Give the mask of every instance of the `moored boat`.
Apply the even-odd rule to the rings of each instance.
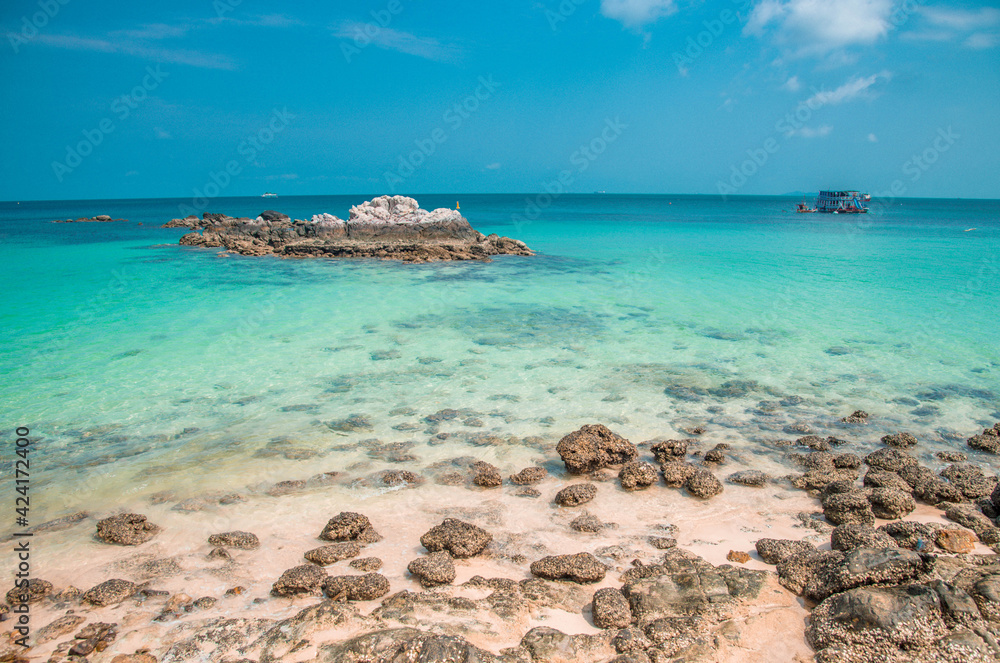
[[[820,191],[816,203],[816,211],[823,213],[845,213],[856,214],[868,212],[867,202],[870,201],[870,195],[861,193],[857,191]]]

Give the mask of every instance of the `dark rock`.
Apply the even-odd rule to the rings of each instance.
[[[150,540],[161,531],[160,527],[148,521],[145,515],[130,513],[112,516],[101,520],[97,523],[97,537],[107,543],[132,546],[141,544]]]
[[[728,445],[720,444],[704,454],[704,463],[717,464],[721,464],[725,462],[725,456],[724,451],[729,448]]]
[[[500,663],[500,659],[490,653],[472,645],[461,637],[431,634],[412,628],[395,628],[370,632],[345,641],[322,645],[319,660],[332,662],[385,663],[395,662],[444,663]]]
[[[814,567],[813,573],[804,586],[803,595],[815,601],[821,601],[830,595],[862,586],[876,584],[900,584],[913,580],[929,569],[919,553],[900,548],[888,548],[878,549],[861,547],[849,552],[840,559],[829,557]]]
[[[667,550],[675,548],[677,545],[677,541],[674,537],[654,536],[647,537],[647,542],[654,548],[661,550]]]
[[[912,521],[897,521],[880,526],[877,530],[890,536],[895,542],[900,547],[921,552],[932,552],[935,546],[935,542],[938,526],[931,524]]]
[[[855,523],[838,525],[831,534],[831,548],[838,551],[849,552],[859,547],[874,548],[891,548],[897,546],[896,541],[883,531],[877,530],[869,524]]]
[[[616,588],[603,588],[594,593],[592,604],[592,615],[595,626],[604,629],[620,629],[628,626],[633,622],[630,606],[628,601],[620,590]]]
[[[864,486],[874,488],[890,488],[908,493],[912,493],[912,487],[896,473],[877,469],[870,469],[864,477],[863,482]]]
[[[477,461],[471,466],[474,473],[473,480],[474,484],[481,487],[488,488],[498,487],[502,485],[502,475],[497,467],[489,463],[482,461]]]
[[[654,484],[658,481],[658,474],[656,468],[649,463],[640,461],[629,461],[623,465],[619,473],[619,478],[621,486],[624,490],[633,491],[644,489]]]
[[[926,467],[915,465],[905,467],[898,475],[912,488],[914,497],[932,505],[936,505],[945,502],[961,502],[965,499],[961,492],[954,486],[943,480]]]
[[[916,445],[918,441],[912,434],[904,432],[883,436],[880,441],[887,446],[903,449],[911,447]]]
[[[582,484],[573,484],[559,491],[554,498],[555,503],[561,506],[571,507],[576,506],[592,501],[597,493],[597,488],[593,484],[587,483]]]
[[[578,553],[569,555],[548,556],[531,564],[530,570],[533,575],[549,580],[568,579],[578,583],[589,583],[598,582],[604,579],[607,569],[591,553]]]
[[[694,464],[683,462],[666,462],[661,465],[660,469],[663,475],[664,481],[668,487],[679,488],[683,487],[688,480],[698,468]]]
[[[987,477],[977,466],[967,463],[957,463],[946,467],[940,474],[959,490],[965,497],[973,500],[989,496],[997,486],[997,477]]]
[[[873,489],[868,498],[872,511],[876,518],[891,520],[903,518],[916,508],[915,500],[910,494],[893,488],[883,487]]]
[[[702,468],[696,468],[687,479],[684,485],[685,489],[693,496],[704,499],[710,498],[723,492],[723,484],[709,470]]]
[[[807,435],[796,439],[796,446],[805,446],[814,451],[820,451],[827,452],[830,448],[829,442],[825,439],[816,435]]]
[[[884,448],[876,451],[866,456],[864,460],[870,467],[892,472],[899,472],[909,466],[915,466],[919,462],[912,456],[903,451],[893,448]]]
[[[307,487],[307,482],[303,480],[285,480],[276,483],[267,489],[266,494],[273,497],[280,497],[302,491]]]
[[[731,483],[747,486],[756,487],[764,487],[771,479],[768,475],[763,472],[756,470],[743,470],[732,474],[727,477],[727,481]]]
[[[861,458],[855,454],[851,453],[836,454],[832,460],[834,467],[844,469],[855,469],[860,468],[863,462]]]
[[[792,478],[791,482],[795,487],[803,490],[814,491],[822,490],[831,483],[838,481],[845,481],[852,482],[856,480],[858,473],[856,469],[842,468],[844,469],[823,469],[811,470],[802,475],[798,476]]]
[[[941,451],[934,454],[938,459],[950,463],[964,462],[968,460],[968,455],[962,452],[945,451]]]
[[[807,553],[812,553],[816,551],[815,546],[808,542],[804,541],[786,540],[764,538],[756,541],[755,546],[757,552],[763,561],[769,564],[777,564],[786,558],[796,554]]]
[[[521,640],[521,647],[529,652],[532,660],[538,663],[575,663],[579,661],[606,660],[611,652],[604,637],[584,635],[567,635],[551,627],[539,626],[528,631]]]
[[[633,444],[612,432],[603,425],[585,425],[580,429],[563,437],[557,445],[557,451],[565,464],[568,471],[573,474],[588,473],[612,465],[620,465],[637,458],[638,452]]]
[[[286,570],[272,586],[271,593],[277,596],[288,597],[305,594],[312,595],[318,594],[323,583],[328,577],[327,573],[314,564],[305,564]]]
[[[841,493],[830,495],[823,503],[823,513],[827,520],[836,525],[852,523],[874,524],[874,516],[871,506],[864,492],[857,491],[855,492]]]
[[[106,606],[120,603],[135,594],[138,590],[138,586],[130,581],[119,579],[110,579],[92,588],[83,594],[82,599],[84,602],[99,606]]]
[[[438,551],[410,562],[407,569],[410,573],[418,578],[422,586],[429,587],[452,583],[456,577],[456,570],[451,556],[447,552]]]
[[[208,559],[215,560],[223,560],[230,561],[233,559],[232,555],[226,548],[220,547],[216,547],[211,550],[207,556]]]
[[[304,554],[304,558],[309,561],[320,566],[326,566],[347,559],[355,558],[360,553],[362,548],[361,544],[355,541],[346,541],[319,547],[308,551]]]
[[[968,438],[967,443],[970,448],[994,454],[1000,453],[1000,432],[995,424],[994,428],[989,429],[985,429],[983,433]]]
[[[822,551],[812,548],[783,557],[778,563],[776,570],[780,583],[794,593],[799,595],[803,594],[806,586],[813,578],[818,568],[828,564],[838,563],[843,560],[843,553],[836,551]]]
[[[612,644],[617,652],[621,654],[626,654],[632,652],[640,653],[652,646],[653,643],[647,638],[642,629],[635,627],[627,627],[620,630],[612,640]]]
[[[343,512],[330,519],[319,536],[320,539],[331,541],[356,541],[364,543],[371,543],[376,542],[382,538],[374,529],[366,516],[352,512]]]
[[[548,475],[547,469],[539,466],[532,466],[523,469],[516,474],[510,476],[511,482],[518,485],[530,485],[538,483],[545,479]]]
[[[651,446],[650,450],[653,454],[657,462],[661,464],[671,462],[682,460],[688,451],[689,440],[669,440],[658,442]]]
[[[389,581],[383,576],[377,573],[370,573],[362,575],[327,577],[322,584],[324,595],[333,600],[362,601],[374,600],[388,594],[390,587]]]
[[[482,552],[492,540],[492,535],[477,526],[452,518],[447,518],[441,524],[434,527],[420,538],[421,544],[430,552],[445,550],[456,558],[466,558],[474,556]]]
[[[917,650],[926,647],[946,630],[940,611],[940,598],[933,589],[920,585],[907,585],[899,587],[862,587],[829,597],[813,610],[806,633],[808,641],[821,655],[823,661],[900,660],[895,652]],[[931,661],[937,657],[922,657],[912,660]]]
[[[260,542],[257,536],[253,533],[241,531],[229,532],[211,535],[208,540],[208,543],[213,546],[231,547],[248,550],[256,549],[260,547]]]

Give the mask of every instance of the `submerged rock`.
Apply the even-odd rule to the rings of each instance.
[[[916,445],[918,441],[912,434],[904,432],[884,436],[880,439],[884,444],[890,447],[901,448],[908,448]]]
[[[53,586],[50,582],[37,578],[29,578],[24,587],[16,586],[7,592],[6,597],[7,603],[11,605],[28,604],[35,603],[50,595],[53,591]],[[25,582],[23,579],[18,582]]]
[[[684,484],[684,488],[692,495],[699,498],[704,499],[710,498],[723,492],[723,486],[717,477],[708,470],[703,468],[696,468],[687,479]]]
[[[772,479],[766,474],[758,470],[743,470],[731,474],[727,477],[727,481],[735,484],[754,487],[763,487]]]
[[[474,473],[473,479],[473,483],[478,486],[486,488],[499,487],[502,483],[502,475],[497,467],[489,463],[482,461],[477,461],[471,466]]]
[[[361,544],[356,541],[346,541],[323,546],[307,551],[304,555],[305,559],[320,566],[326,566],[347,559],[355,558],[360,553],[362,548]]]
[[[638,452],[635,446],[625,439],[599,424],[584,426],[578,430],[563,437],[558,444],[556,449],[570,474],[584,474],[613,465],[620,465],[637,458]]]
[[[545,468],[538,466],[532,466],[523,469],[517,473],[510,476],[511,482],[517,485],[532,485],[540,482],[548,476],[548,472]]]
[[[651,446],[650,450],[658,463],[664,463],[682,460],[686,455],[689,444],[689,440],[675,440],[674,439],[658,442]]]
[[[317,595],[323,583],[328,577],[327,573],[314,564],[305,564],[286,570],[272,586],[271,593],[277,596],[288,597],[304,594]]]
[[[369,632],[346,641],[321,645],[318,660],[326,662],[368,662],[377,663],[387,662],[466,663],[500,663],[500,659],[489,652],[475,647],[461,637],[435,634],[407,627]]]
[[[260,542],[257,536],[253,533],[242,531],[229,532],[211,535],[208,540],[209,545],[220,547],[230,547],[248,550],[256,549],[260,547]]]
[[[968,438],[967,443],[970,448],[979,450],[994,454],[1000,454],[1000,423],[996,423],[992,428],[985,429],[982,434],[976,435]]]
[[[97,523],[97,537],[107,543],[130,546],[139,545],[152,539],[161,531],[160,527],[148,521],[145,515],[130,513],[112,516],[101,520]]]
[[[133,595],[138,591],[138,587],[135,583],[122,579],[110,579],[92,588],[83,594],[82,601],[98,606],[105,606],[120,603]]]
[[[631,491],[641,490],[655,484],[658,480],[658,474],[656,468],[649,463],[638,461],[629,461],[622,466],[619,474],[619,478],[621,486],[624,490]]]

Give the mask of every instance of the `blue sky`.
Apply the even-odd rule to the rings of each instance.
[[[71,0],[8,0],[0,10],[2,78],[0,200],[190,196],[201,190],[222,195],[465,192],[530,192],[561,189],[577,192],[774,194],[842,187],[884,192],[895,182],[905,196],[1000,198],[1000,9],[994,4],[868,0],[690,0],[533,0],[480,3],[434,0],[368,0],[349,3],[265,3],[254,0],[176,1],[168,4]]]

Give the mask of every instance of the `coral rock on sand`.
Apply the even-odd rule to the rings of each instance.
[[[859,547],[878,548],[887,548],[896,547],[897,543],[893,538],[883,531],[875,529],[872,525],[863,523],[849,523],[837,526],[831,534],[831,548],[838,551],[849,552]]]
[[[556,449],[570,474],[584,474],[613,465],[620,465],[637,458],[638,452],[635,446],[625,439],[599,424],[586,425],[562,438],[558,444]]]
[[[823,513],[827,520],[836,525],[848,523],[855,523],[874,524],[874,517],[871,504],[864,493],[859,490],[845,493],[834,493],[823,501]]]
[[[288,597],[305,594],[310,595],[318,594],[322,585],[328,577],[327,573],[314,564],[304,564],[284,571],[280,578],[273,584],[271,593],[277,596]]]
[[[994,454],[1000,454],[1000,423],[996,423],[992,428],[985,429],[982,434],[972,436],[967,441],[968,447]]]
[[[662,464],[660,468],[666,485],[673,488],[681,488],[695,472],[698,468],[693,464],[685,462],[667,462]]]
[[[601,563],[591,553],[579,553],[570,555],[548,556],[531,564],[530,570],[533,575],[549,580],[568,579],[578,583],[590,583],[602,581],[606,574],[606,567]]]
[[[664,463],[682,460],[687,452],[689,440],[669,440],[658,442],[649,448],[658,463]]]
[[[353,559],[349,564],[350,567],[367,573],[377,571],[382,568],[383,564],[382,560],[376,557]]]
[[[892,520],[903,518],[916,508],[915,500],[909,492],[904,492],[893,488],[883,487],[873,489],[868,498],[874,516],[881,519]]]
[[[763,487],[770,481],[770,477],[763,472],[756,470],[743,470],[732,474],[727,477],[727,481],[731,483],[747,486],[756,487]]]
[[[471,466],[474,472],[473,483],[478,486],[486,488],[499,487],[502,483],[502,475],[497,467],[489,463],[482,461],[477,461]]]
[[[410,573],[418,578],[424,587],[431,587],[452,583],[456,577],[456,570],[451,556],[447,552],[438,551],[410,562],[407,569]]]
[[[899,448],[906,448],[914,446],[918,443],[917,439],[911,433],[904,432],[882,436],[881,441],[888,446]]]
[[[447,518],[441,524],[434,527],[420,538],[420,542],[429,552],[446,551],[456,558],[468,558],[479,554],[487,547],[492,540],[492,535],[486,531],[474,525],[452,518]]]
[[[321,566],[326,566],[347,559],[355,558],[360,552],[362,548],[361,544],[355,541],[345,541],[315,548],[304,553],[304,557],[309,561]]]
[[[24,587],[15,587],[7,592],[6,597],[7,604],[16,605],[24,603],[31,604],[39,601],[53,592],[53,586],[50,582],[36,578],[27,579],[27,585]]]
[[[592,614],[594,623],[598,628],[609,629],[613,628],[618,629],[629,626],[633,620],[629,603],[620,590],[616,588],[603,588],[596,591],[592,601]]]
[[[811,553],[817,549],[810,543],[805,541],[787,540],[765,538],[757,540],[755,547],[762,560],[769,564],[777,564],[786,558],[798,553]]]
[[[723,485],[708,469],[696,468],[691,474],[685,482],[684,486],[691,495],[699,498],[706,499],[719,494],[723,491]]]
[[[382,538],[374,529],[366,516],[352,512],[343,512],[330,519],[319,536],[320,539],[331,541],[358,541],[362,543],[371,543],[376,542]]]
[[[120,603],[136,593],[139,587],[130,581],[119,579],[111,579],[100,584],[92,588],[83,594],[82,601],[99,606],[105,606]]]
[[[361,576],[346,576],[328,577],[322,584],[323,591],[328,598],[335,600],[360,601],[367,601],[374,600],[388,594],[390,587],[389,581],[383,576],[377,573],[369,573]]]
[[[141,544],[150,540],[161,531],[160,527],[148,521],[145,515],[130,513],[112,516],[101,520],[97,523],[97,537],[107,543],[132,546]]]
[[[208,540],[210,545],[215,546],[231,547],[248,550],[256,549],[260,547],[260,542],[257,536],[253,533],[242,531],[229,532],[211,535]]]
[[[658,474],[656,468],[649,463],[640,461],[630,461],[622,466],[619,474],[619,478],[621,486],[624,490],[631,491],[640,490],[648,487],[656,483],[658,479]]]
[[[597,493],[597,488],[592,484],[586,482],[581,484],[574,484],[559,491],[554,498],[555,503],[561,506],[574,507],[592,501]]]

